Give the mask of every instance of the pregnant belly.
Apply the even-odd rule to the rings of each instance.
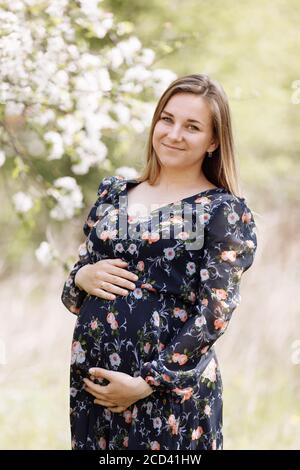
[[[157,357],[159,353],[178,333],[189,316],[187,306],[179,299],[172,296],[161,296],[156,293],[147,294],[147,298],[136,298],[131,291],[126,297],[118,296],[113,302],[88,295],[81,308],[75,327],[72,348],[72,364],[85,375],[90,367],[101,367],[126,373],[133,375],[139,371],[143,361],[147,362]]]

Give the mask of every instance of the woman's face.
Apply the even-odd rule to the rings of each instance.
[[[198,168],[202,163],[207,151],[213,151],[217,146],[213,139],[212,124],[212,118],[209,106],[201,96],[190,93],[181,92],[172,96],[161,113],[154,129],[152,144],[159,160],[162,166],[183,169],[187,169],[188,166],[194,166]]]

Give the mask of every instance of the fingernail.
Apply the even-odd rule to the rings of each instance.
[[[90,368],[89,371],[89,372],[92,376],[95,372],[95,369],[94,368]]]

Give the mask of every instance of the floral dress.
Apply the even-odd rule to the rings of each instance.
[[[241,300],[239,289],[242,274],[252,265],[257,246],[256,228],[252,213],[244,199],[233,195],[224,188],[210,189],[177,201],[177,210],[166,212],[162,209],[175,208],[173,203],[150,212],[149,218],[137,220],[126,213],[127,190],[140,182],[111,175],[101,181],[95,203],[91,209],[83,228],[87,240],[80,246],[79,257],[63,287],[62,303],[77,316],[72,346],[71,363],[70,418],[73,449],[116,450],[199,450],[223,448],[222,425],[222,384],[218,362],[213,345],[226,329],[233,312]],[[115,413],[100,405],[94,404],[94,397],[84,390],[83,378],[89,377],[88,371],[91,366],[123,372],[135,377],[140,376],[152,387],[153,393],[133,404],[122,413]],[[135,289],[126,296],[117,295],[115,300],[106,300],[88,294],[74,284],[75,273],[84,265],[108,258],[120,258],[128,263],[128,270],[138,275]],[[197,246],[186,244],[193,239],[183,223],[184,207],[188,207],[188,212],[193,223],[200,222],[203,229],[202,243]],[[105,385],[109,383],[106,379],[98,379],[98,383]]]

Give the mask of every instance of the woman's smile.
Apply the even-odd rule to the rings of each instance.
[[[162,143],[162,145],[163,145],[170,149],[174,150],[178,150],[182,151],[185,149],[182,149],[175,147]]]

